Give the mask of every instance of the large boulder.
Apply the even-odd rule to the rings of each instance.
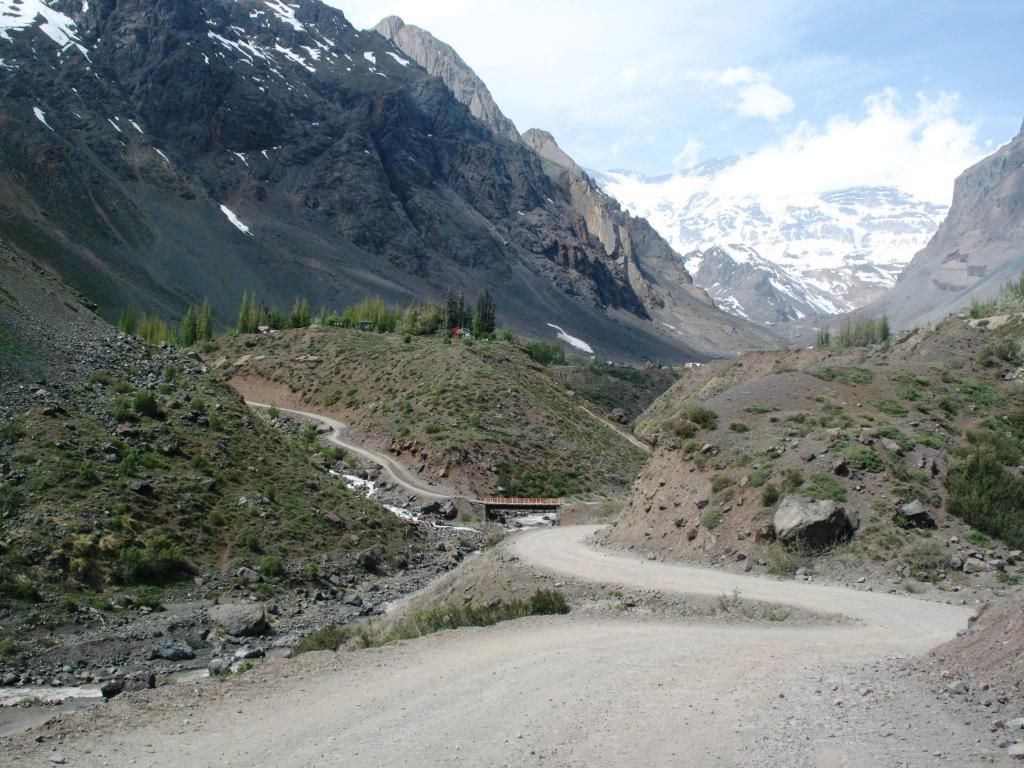
[[[797,496],[787,496],[780,504],[773,518],[773,526],[777,540],[787,543],[799,542],[816,549],[823,549],[850,538],[857,527],[855,519],[848,514],[845,509],[832,500],[815,501]]]
[[[894,520],[898,522],[902,520],[907,525],[911,527],[924,528],[935,528],[936,524],[934,519],[928,510],[920,500],[915,500],[902,506],[894,516]]]
[[[161,659],[171,661],[175,661],[190,660],[195,658],[195,653],[192,647],[186,642],[177,640],[169,640],[153,646],[150,650],[149,657],[150,660]]]
[[[258,636],[264,634],[269,628],[263,606],[252,604],[237,604],[229,603],[211,606],[208,610],[209,617],[212,623],[230,635],[239,637],[252,636]]]

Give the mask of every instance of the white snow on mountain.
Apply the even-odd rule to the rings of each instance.
[[[722,189],[715,179],[738,161],[738,157],[710,161],[672,175],[652,178],[624,171],[595,174],[602,187],[634,215],[644,217],[685,258],[688,271],[726,309],[742,315],[740,298],[730,294],[729,285],[703,285],[699,277],[705,252],[716,246],[737,263],[763,269],[777,290],[806,306],[794,312],[843,312],[867,303],[892,285],[912,256],[926,244],[946,214],[946,205],[921,200],[890,186],[859,186],[817,194],[744,194]]]
[[[41,0],[0,0],[0,39],[11,40],[10,31],[25,29],[39,22],[38,28],[59,46],[62,53],[70,48],[74,48],[84,55],[88,55],[87,50],[78,37],[76,25],[70,17],[50,7]]]

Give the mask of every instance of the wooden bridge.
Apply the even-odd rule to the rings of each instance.
[[[525,512],[538,511],[558,511],[563,501],[559,498],[535,498],[513,497],[484,497],[477,500],[483,507],[488,518],[498,517],[500,512],[517,510]]]

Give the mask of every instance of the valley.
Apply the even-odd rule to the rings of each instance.
[[[1024,753],[1024,144],[1012,83],[1003,82],[1010,5],[922,12],[849,3],[792,8],[638,4],[629,8],[418,4],[413,24],[361,0],[0,0],[0,763],[4,766],[631,766],[954,767],[1022,764]],[[672,163],[669,176],[588,168],[656,168]]]

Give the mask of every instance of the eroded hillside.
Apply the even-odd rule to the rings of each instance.
[[[512,342],[461,340],[446,343],[440,338],[371,333],[335,328],[314,328],[221,338],[205,359],[250,400],[325,414],[348,424],[361,441],[387,450],[426,477],[441,479],[450,485],[478,494],[561,495],[620,492],[630,484],[642,465],[646,454],[600,415],[600,411],[556,381],[520,347]]]
[[[624,515],[606,535],[607,541],[672,556],[720,562],[782,574],[806,568],[852,580],[864,574],[914,583],[935,582],[953,588],[973,583],[1012,584],[1024,528],[1019,506],[1022,427],[1020,316],[989,321],[948,320],[937,329],[912,332],[889,345],[843,350],[792,350],[780,353],[758,353],[684,372],[680,381],[640,417],[636,432],[658,448],[640,477]],[[774,541],[773,517],[786,497],[830,501],[846,513],[855,532],[847,542],[841,535],[824,551]]]

